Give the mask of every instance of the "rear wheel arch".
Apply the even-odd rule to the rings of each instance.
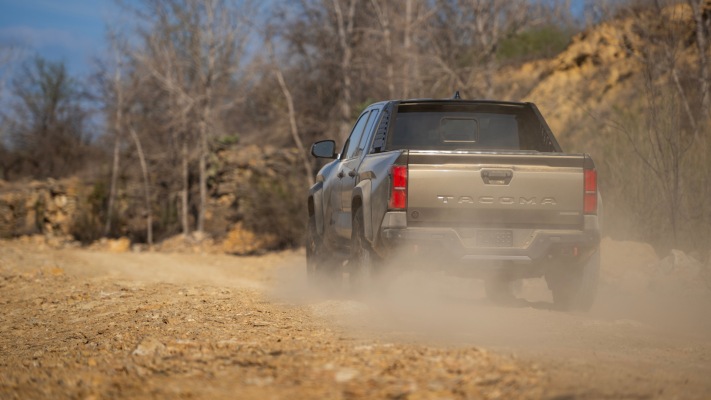
[[[351,208],[352,218],[356,218],[357,214],[357,211],[362,208],[362,198],[359,196],[355,196],[352,200]]]
[[[324,225],[323,202],[323,182],[319,182],[311,188],[309,192],[309,196],[307,201],[308,217],[314,217],[316,230],[319,235],[324,235]]]
[[[308,201],[307,207],[308,211],[308,216],[310,217],[314,216],[315,213],[315,209],[313,196],[309,196]]]
[[[361,208],[362,212],[364,235],[365,239],[372,244],[374,239],[372,225],[372,215],[370,205],[370,193],[372,184],[371,180],[363,180],[355,187],[352,196],[351,207],[351,215],[355,218],[357,208]]]

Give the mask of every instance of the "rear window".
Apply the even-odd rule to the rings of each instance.
[[[425,150],[502,150],[555,151],[544,132],[540,121],[531,108],[525,105],[476,104],[468,103],[434,104],[400,104],[397,111],[396,119],[387,141],[388,150],[406,149]]]

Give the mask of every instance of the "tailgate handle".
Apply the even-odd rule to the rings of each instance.
[[[481,173],[482,178],[485,184],[505,185],[509,184],[513,176],[513,171],[509,170],[482,170]]]

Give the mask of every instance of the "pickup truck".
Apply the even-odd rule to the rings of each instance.
[[[531,103],[463,100],[451,99],[395,100],[373,103],[361,113],[339,154],[333,140],[317,141],[311,148],[312,156],[333,160],[321,168],[308,194],[307,273],[311,281],[341,287],[339,280],[347,278],[352,288],[368,287],[396,263],[401,267],[425,264],[444,269],[448,274],[484,279],[487,296],[494,300],[511,299],[511,283],[522,278],[544,277],[558,308],[570,310],[588,310],[593,303],[596,294],[600,257],[600,199],[594,162],[588,154],[565,154],[536,106]]]

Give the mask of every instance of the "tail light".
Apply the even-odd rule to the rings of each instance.
[[[402,210],[406,209],[407,205],[408,166],[403,165],[394,165],[391,169],[391,183],[389,201],[389,209],[394,210]]]
[[[597,201],[598,197],[597,188],[597,173],[595,169],[584,169],[584,214],[589,214],[593,215],[597,214]]]

